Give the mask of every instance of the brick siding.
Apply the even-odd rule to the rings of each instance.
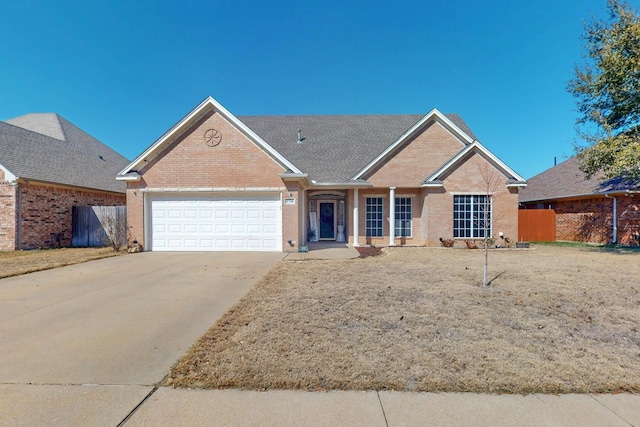
[[[219,189],[243,191],[248,188],[265,188],[283,193],[282,218],[282,239],[284,251],[296,251],[299,243],[299,189],[297,183],[286,183],[278,176],[285,171],[273,158],[254,143],[218,113],[208,112],[139,171],[142,176],[141,181],[127,184],[127,215],[132,237],[144,246],[144,193],[147,189],[166,190],[189,189],[195,190],[206,189]],[[217,129],[223,135],[220,144],[211,148],[205,144],[204,135],[208,129]],[[295,198],[295,205],[284,205],[284,198]]]
[[[389,245],[389,211],[390,197],[389,186],[396,186],[395,197],[412,196],[412,238],[395,237],[396,245],[419,245],[440,246],[439,238],[453,239],[453,195],[458,194],[487,194],[488,184],[483,176],[495,177],[498,184],[489,192],[493,194],[492,229],[495,238],[501,232],[514,243],[517,239],[518,215],[518,192],[516,188],[507,188],[505,183],[507,178],[503,175],[480,155],[475,153],[444,178],[444,188],[417,188],[427,176],[423,171],[424,157],[403,157],[401,165],[396,163],[399,173],[397,181],[384,165],[375,172],[379,184],[388,185],[380,188],[371,188],[359,191],[359,244]],[[382,197],[384,210],[383,237],[366,237],[366,197]],[[347,199],[347,231],[351,228],[353,221],[353,191],[349,191]],[[422,137],[418,137],[405,150],[414,151],[410,146],[417,141],[420,146],[424,143]],[[406,188],[395,184],[412,182],[412,188]],[[450,141],[458,153],[459,141]],[[349,242],[353,244],[353,233],[349,231]],[[431,126],[425,133],[431,134],[433,130]],[[402,155],[400,152],[389,164]],[[459,245],[463,245],[464,239],[460,239]],[[442,152],[446,151],[444,147],[440,147]]]
[[[613,239],[613,199],[602,197],[554,202],[550,204],[556,213],[556,239],[560,240],[599,243],[610,243]],[[617,241],[623,244],[628,244],[635,233],[640,232],[640,200],[631,197],[621,196],[617,197],[618,229]]]
[[[0,249],[2,251],[15,249],[16,245],[15,237],[16,223],[16,201],[15,197],[16,193],[16,187],[4,181],[0,181]]]
[[[83,190],[31,184],[20,184],[18,188],[20,203],[20,242],[14,242],[13,247],[5,249],[32,249],[42,247],[54,247],[59,245],[65,247],[71,246],[72,234],[72,206],[112,206],[125,204],[125,195],[112,193],[87,191]],[[14,236],[17,231],[14,227]]]

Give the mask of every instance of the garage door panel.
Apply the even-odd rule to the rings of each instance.
[[[151,199],[151,250],[188,251],[230,251],[255,250],[282,251],[280,194],[267,194],[269,195],[207,196],[157,196]]]

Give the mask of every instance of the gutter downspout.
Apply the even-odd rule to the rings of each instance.
[[[617,243],[617,198],[614,196],[610,196],[609,194],[605,194],[606,199],[607,198],[612,198],[613,200],[613,234],[612,243]]]

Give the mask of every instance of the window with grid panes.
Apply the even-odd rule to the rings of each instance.
[[[366,237],[379,237],[383,236],[383,197],[366,197]]]
[[[491,199],[486,195],[454,195],[453,217],[453,230],[454,238],[485,238],[485,231],[488,237],[491,235]]]
[[[395,236],[400,237],[412,237],[412,198],[408,197],[395,197]]]

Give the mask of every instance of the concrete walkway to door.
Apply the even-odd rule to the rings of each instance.
[[[230,307],[277,262],[285,256],[281,253],[230,253],[226,252],[172,253],[151,252],[104,259],[0,280],[0,425],[117,425],[153,388],[168,372],[169,367]]]

